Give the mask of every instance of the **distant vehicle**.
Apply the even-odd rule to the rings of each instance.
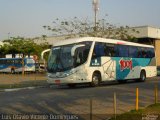
[[[158,66],[157,69],[157,76],[160,76],[160,66]]]
[[[35,72],[35,61],[31,58],[25,58],[24,61],[24,66],[23,68],[22,63],[23,59],[21,58],[0,58],[0,72],[7,72],[11,73],[22,72],[24,68],[25,73],[26,72]]]
[[[36,66],[35,70],[36,68],[36,72],[46,72],[46,69],[44,64],[40,63],[36,63],[35,66]]]
[[[67,40],[59,41],[55,43],[50,52],[48,63],[48,83],[53,84],[67,84],[70,86],[74,85],[77,83],[90,83],[91,86],[98,86],[101,82],[106,81],[111,81],[116,80],[119,82],[125,82],[129,79],[135,79],[141,81],[145,81],[147,77],[152,77],[157,75],[156,61],[154,47],[149,45],[145,45],[136,43],[123,41],[119,40],[109,39],[90,37],[86,37],[82,38],[72,39]]]

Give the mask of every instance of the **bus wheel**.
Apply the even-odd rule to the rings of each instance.
[[[14,74],[15,72],[15,70],[13,69],[11,69],[11,74]]]
[[[146,80],[146,74],[144,70],[142,70],[140,74],[140,81],[143,82]]]
[[[100,75],[101,74],[95,73],[94,73],[92,77],[92,79],[91,86],[94,87],[99,86],[100,82],[100,78],[101,80]]]

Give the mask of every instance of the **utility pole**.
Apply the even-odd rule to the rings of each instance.
[[[8,41],[10,38],[10,31],[8,34]]]
[[[94,29],[96,32],[97,28],[97,13],[99,9],[98,5],[99,7],[99,0],[93,0],[92,5],[93,3],[94,16],[94,21],[95,27],[94,25],[95,29]]]

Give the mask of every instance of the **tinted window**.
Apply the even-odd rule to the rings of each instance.
[[[6,60],[6,64],[13,64],[15,62],[12,60]]]
[[[146,48],[141,48],[142,52],[142,56],[143,58],[147,58],[147,52]]]
[[[140,47],[138,49],[138,57],[141,58],[151,58],[155,57],[155,55],[154,48],[150,48]]]
[[[138,49],[138,58],[142,58],[142,51],[140,47],[136,48]]]
[[[116,56],[116,52],[115,45],[113,44],[105,44],[104,50],[105,54],[105,56],[114,57]]]
[[[128,57],[128,46],[122,45],[118,45],[117,49],[118,47],[118,53],[119,51],[118,56],[121,57]]]
[[[98,42],[96,43],[95,44],[95,45],[93,53],[93,57],[95,58],[103,56],[105,56],[104,47],[105,44],[103,43]]]
[[[0,64],[4,64],[4,60],[0,60]]]
[[[18,59],[13,62],[16,64],[21,64],[22,62],[22,60],[20,59]]]
[[[147,54],[147,50],[148,48],[143,47],[139,47],[138,50],[138,57],[141,58],[148,58]]]
[[[134,58],[138,57],[138,51],[137,47],[130,46],[129,49],[129,57],[133,57]]]
[[[85,46],[77,48],[76,51],[75,61],[73,62],[75,62],[74,65],[74,66],[78,66],[86,62],[87,60],[90,49],[92,42],[83,42],[79,43],[76,45],[80,44],[84,44]],[[70,54],[69,50],[66,55],[66,60],[67,58]],[[62,57],[63,59],[63,54]]]
[[[148,58],[152,58],[156,56],[155,55],[154,48],[147,48],[147,56]]]
[[[96,57],[106,56],[111,57],[125,57],[140,58],[151,58],[155,57],[155,55],[154,48],[139,47],[135,46],[118,45],[117,45],[106,43],[96,42],[95,45],[93,55],[94,59]]]
[[[93,54],[94,57],[108,56],[111,57],[128,57],[128,46],[122,45],[118,45],[102,43],[99,42],[95,44],[95,46]]]

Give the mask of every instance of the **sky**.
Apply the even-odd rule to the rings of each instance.
[[[92,4],[92,0],[0,0],[0,40],[8,39],[6,38],[11,37],[15,37],[17,36],[34,38],[32,37],[38,37],[42,35],[46,35],[50,36],[53,35],[41,26],[48,25],[52,25],[52,23],[56,18],[65,19],[71,19],[75,16],[79,18],[84,19],[89,18],[87,19],[93,20],[94,16]],[[140,26],[146,25],[155,27],[160,28],[160,0],[100,0],[99,3],[98,19],[104,18],[107,13],[107,19],[109,23],[117,25]]]

